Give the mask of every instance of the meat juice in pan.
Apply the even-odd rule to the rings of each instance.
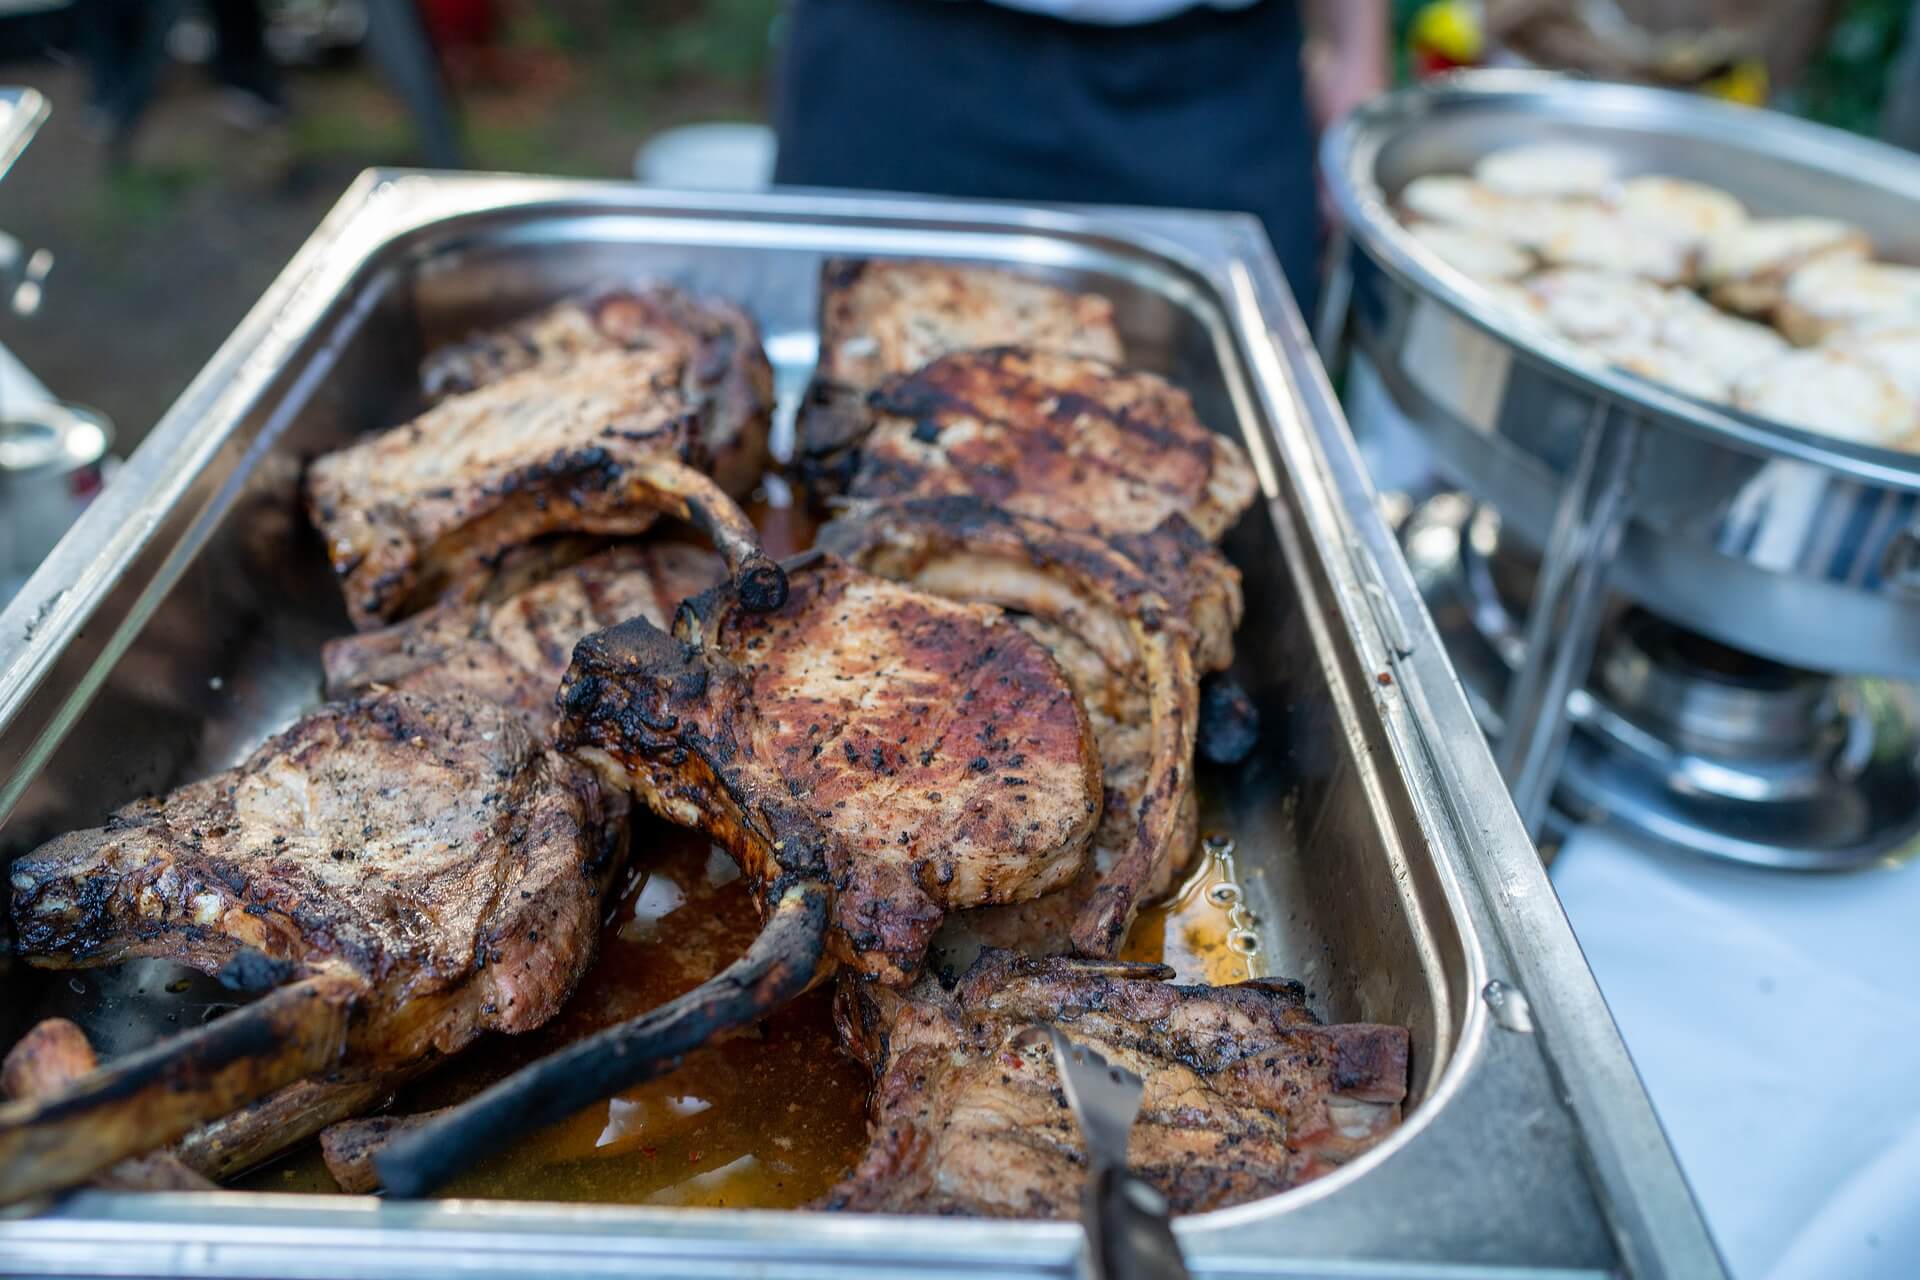
[[[678,1071],[586,1110],[556,1127],[494,1154],[445,1189],[450,1196],[766,1208],[796,1208],[827,1190],[866,1146],[867,1073],[839,1049],[831,1022],[831,990],[816,990],[762,1023],[697,1052]],[[602,931],[600,959],[556,1020],[525,1037],[490,1039],[410,1089],[395,1108],[404,1112],[452,1104],[523,1063],[692,988],[730,961],[759,927],[732,863],[692,833],[643,818],[634,835],[645,866],[636,865]],[[1141,911],[1124,957],[1171,963],[1184,981],[1231,982],[1246,978],[1257,960],[1227,944],[1232,921],[1227,859],[1204,847],[1185,883],[1166,899]],[[238,1189],[321,1192],[337,1189],[310,1143],[295,1154],[237,1182]]]

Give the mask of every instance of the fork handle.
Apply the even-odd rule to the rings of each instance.
[[[1088,1235],[1094,1280],[1187,1280],[1188,1273],[1172,1228],[1166,1203],[1158,1191],[1123,1166],[1109,1164],[1093,1169],[1083,1194],[1083,1212]]]

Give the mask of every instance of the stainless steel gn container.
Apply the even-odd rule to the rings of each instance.
[[[1265,494],[1227,546],[1248,577],[1240,669],[1268,724],[1262,752],[1244,768],[1204,780],[1208,824],[1234,834],[1267,970],[1303,977],[1324,1016],[1406,1023],[1415,1037],[1414,1097],[1404,1128],[1368,1156],[1301,1190],[1179,1224],[1197,1275],[1715,1274],[1709,1238],[1390,539],[1258,224],[1239,216],[1117,210],[1072,211],[830,194],[695,197],[614,184],[374,173],[360,180],[0,620],[0,808],[11,853],[137,796],[227,764],[318,697],[318,644],[347,625],[318,547],[295,503],[302,459],[413,410],[417,359],[430,344],[607,278],[661,275],[742,302],[762,323],[787,411],[812,366],[817,265],[826,254],[920,255],[1004,263],[1112,297],[1133,359],[1190,387],[1203,417],[1246,443]],[[676,1276],[1063,1275],[1075,1268],[1081,1240],[1075,1225],[459,1201],[416,1203],[243,1194],[123,1195],[87,1192],[0,1222],[0,1269],[55,1272],[312,1276],[638,1271]],[[156,1005],[123,993],[94,1013],[109,1050],[153,1033]],[[6,973],[8,1033],[61,995],[45,977],[17,965]]]

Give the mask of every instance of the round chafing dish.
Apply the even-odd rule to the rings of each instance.
[[[1623,173],[1656,172],[1693,178],[1729,190],[1760,214],[1814,214],[1845,219],[1867,230],[1882,258],[1920,262],[1920,157],[1788,117],[1671,92],[1528,73],[1463,74],[1435,87],[1398,92],[1363,108],[1327,135],[1322,160],[1349,237],[1350,331],[1404,411],[1428,433],[1442,469],[1494,506],[1521,537],[1545,547],[1569,484],[1604,427],[1632,426],[1631,458],[1603,459],[1622,472],[1627,504],[1610,586],[1672,620],[1771,659],[1825,671],[1920,678],[1920,457],[1835,440],[1696,399],[1614,367],[1546,330],[1506,318],[1475,284],[1441,261],[1398,222],[1390,205],[1405,183],[1424,174],[1468,171],[1481,154],[1547,138],[1601,147],[1617,156]]]
[[[1347,341],[1366,355],[1399,408],[1421,429],[1447,478],[1498,510],[1507,528],[1541,552],[1541,569],[1525,630],[1526,661],[1507,689],[1496,753],[1530,828],[1540,831],[1572,730],[1568,710],[1591,666],[1607,600],[1623,595],[1671,622],[1763,658],[1818,672],[1920,680],[1920,457],[1824,437],[1687,395],[1620,369],[1506,309],[1415,238],[1393,214],[1400,189],[1421,175],[1468,172],[1485,153],[1548,140],[1604,149],[1626,175],[1662,172],[1725,188],[1758,214],[1835,216],[1863,228],[1884,260],[1920,262],[1920,158],[1831,129],[1688,95],[1531,72],[1475,72],[1388,96],[1363,107],[1327,133],[1320,158],[1345,230],[1320,338],[1330,357]]]

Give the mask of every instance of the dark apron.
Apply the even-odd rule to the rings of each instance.
[[[1300,17],[1294,0],[1265,0],[1238,11],[1200,7],[1156,23],[1123,27],[1068,23],[973,0],[792,0],[776,88],[777,182],[1018,200],[1155,205],[1254,212],[1262,219],[1305,315],[1313,315],[1318,220],[1313,171],[1314,140],[1303,94]]]

